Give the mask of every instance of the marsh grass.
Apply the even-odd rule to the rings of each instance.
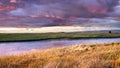
[[[0,34],[0,42],[16,42],[20,41],[18,42],[23,41],[31,41],[42,40],[57,39],[63,39],[67,38],[68,39],[79,39],[94,38],[119,38],[120,37],[120,33],[110,33],[112,34],[106,33],[37,33],[39,34],[35,33],[36,34],[32,33],[12,33],[6,34],[2,33],[4,34]]]
[[[44,50],[38,51],[40,52],[35,52],[27,54],[14,55],[6,56],[1,56],[0,59],[0,68],[120,68],[120,43],[106,43],[104,44],[97,44],[81,45],[77,45],[65,47],[60,48],[56,48]]]

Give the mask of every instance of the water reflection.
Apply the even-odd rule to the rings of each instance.
[[[50,48],[57,47],[68,46],[78,44],[86,44],[90,43],[88,44],[93,43],[98,43],[113,42],[120,42],[120,38],[112,38],[108,39],[88,39],[74,40],[62,39],[64,40],[48,40],[40,41],[26,42],[18,42],[4,43],[0,43],[0,55],[4,55],[15,54],[24,53],[28,52],[35,51],[42,49]]]

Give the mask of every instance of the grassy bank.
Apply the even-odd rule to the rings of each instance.
[[[120,43],[110,43],[106,44],[100,44],[84,45],[78,45],[67,47],[51,49],[47,50],[43,50],[39,52],[36,52],[27,54],[23,54],[16,56],[8,56],[0,57],[0,68],[120,68]]]
[[[105,33],[45,33],[37,34],[33,34],[27,33],[29,34],[0,34],[0,42],[9,42],[24,41],[30,41],[41,40],[56,39],[66,38],[69,39],[78,39],[93,38],[116,38],[120,37],[120,33],[111,33],[113,34]]]

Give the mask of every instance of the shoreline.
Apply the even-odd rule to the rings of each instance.
[[[81,48],[84,47],[92,47],[99,46],[97,47],[106,46],[117,44],[120,44],[120,42],[116,41],[118,42],[110,42],[96,43],[88,43],[82,44],[78,44],[67,46],[57,47],[47,48],[37,49],[32,51],[26,52],[23,53],[23,52],[16,54],[12,54],[0,55],[0,57],[13,56],[18,56],[22,54],[24,55],[28,55],[34,53],[38,53],[43,51],[47,51],[61,49],[65,49],[63,48],[67,49],[65,48],[71,48],[78,47],[82,50]],[[74,50],[74,49],[73,48],[73,50]]]
[[[0,41],[0,43],[8,43],[21,42],[32,42],[45,41],[58,40],[80,40],[93,39],[108,39],[117,38],[115,39],[119,38],[120,38],[120,37],[101,37],[103,38],[99,37],[95,38],[97,37],[93,38],[79,38],[75,39],[65,38],[60,38],[50,39],[46,39],[34,40],[24,40],[12,41]]]

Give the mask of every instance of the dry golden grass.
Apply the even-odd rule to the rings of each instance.
[[[59,48],[55,48],[47,50],[43,50],[39,52],[36,52],[27,54],[23,54],[16,56],[12,56],[14,55],[8,56],[0,57],[0,68],[120,68],[120,43],[107,43],[105,44],[100,44],[84,45],[76,45],[67,47]]]

